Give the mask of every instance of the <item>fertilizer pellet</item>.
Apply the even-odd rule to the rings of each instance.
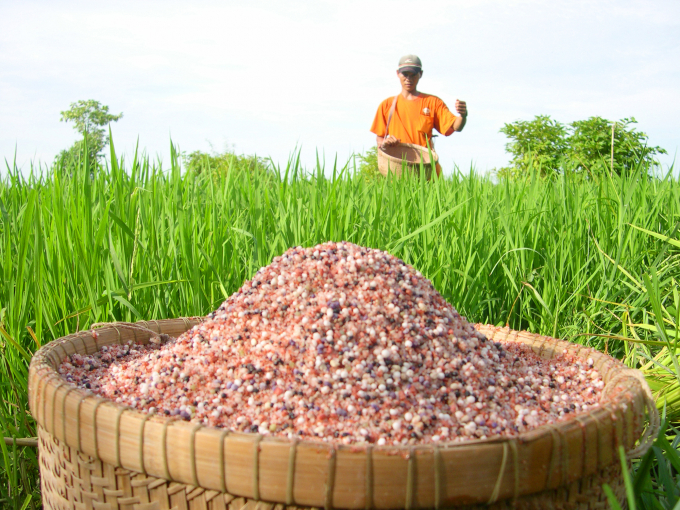
[[[565,419],[598,405],[604,382],[591,363],[566,353],[546,361],[521,344],[491,342],[460,315],[417,270],[387,253],[342,242],[322,244],[312,248],[292,248],[257,273],[199,325],[163,345],[112,345],[91,356],[74,355],[64,360],[59,371],[70,382],[116,402],[144,411],[238,431],[351,444],[369,442],[379,445],[413,444],[517,434],[540,425]]]

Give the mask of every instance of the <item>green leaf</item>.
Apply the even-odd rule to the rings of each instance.
[[[459,204],[450,209],[442,214],[438,217],[427,224],[422,226],[411,233],[399,239],[388,244],[388,249],[396,247],[404,243],[405,241],[410,239],[429,229],[442,221],[451,215],[457,210],[467,203],[467,199],[466,201]]]
[[[602,486],[609,503],[612,510],[623,510],[618,502],[616,497],[609,485],[605,483]]]
[[[123,296],[119,295],[113,295],[112,298],[118,301],[131,311],[139,320],[143,320],[144,318],[134,306],[126,299]]]
[[[32,494],[28,494],[24,500],[20,510],[26,510],[31,501],[32,497]]]
[[[0,325],[0,334],[22,355],[27,362],[31,362],[31,355],[18,343],[12,338],[2,325]]]
[[[623,446],[619,446],[618,450],[619,452],[619,458],[621,463],[624,482],[627,497],[628,507],[629,510],[636,510],[636,503],[635,496],[629,470],[626,459],[625,450]]]
[[[680,248],[680,241],[647,229],[631,224],[630,226],[636,229],[670,244],[673,246]]]
[[[108,237],[109,243],[109,250],[111,255],[111,259],[114,265],[117,274],[122,284],[126,294],[129,293],[127,281],[127,276],[123,270],[117,255],[113,242],[110,229]]]

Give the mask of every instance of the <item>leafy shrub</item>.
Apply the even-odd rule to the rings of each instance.
[[[368,150],[363,154],[359,154],[356,156],[359,160],[359,165],[358,174],[365,179],[370,180],[380,176],[378,168],[377,149],[377,145]]]
[[[506,151],[513,156],[511,166],[499,169],[496,173],[501,177],[517,178],[527,176],[530,168],[537,170],[541,176],[551,178],[567,169],[590,178],[598,177],[612,171],[618,175],[624,175],[641,169],[645,172],[656,167],[655,155],[667,153],[662,147],[647,147],[648,136],[644,133],[637,131],[632,125],[637,123],[634,118],[625,118],[615,122],[597,116],[565,125],[545,115],[539,115],[530,121],[518,121],[506,124],[499,130],[511,140],[506,145]],[[613,141],[613,161],[612,158],[612,137]]]
[[[194,151],[188,154],[183,154],[184,165],[186,170],[196,175],[206,174],[210,174],[216,177],[226,177],[232,171],[243,172],[247,172],[253,175],[271,173],[268,162],[263,158],[252,155],[249,156],[237,155],[230,151],[219,153],[214,152],[210,153],[199,151]]]
[[[506,144],[506,151],[513,155],[512,166],[499,170],[499,175],[503,176],[514,177],[527,174],[530,166],[538,168],[541,175],[545,177],[552,176],[559,172],[561,162],[568,147],[567,136],[567,128],[562,124],[546,115],[540,115],[531,121],[518,121],[506,125],[499,131],[512,140]]]
[[[571,123],[571,135],[568,140],[569,146],[569,151],[568,155],[575,168],[586,171],[592,175],[612,171],[612,125],[614,126],[613,165],[613,172],[619,175],[623,175],[641,168],[654,167],[654,155],[667,153],[662,147],[647,147],[647,137],[645,133],[636,131],[631,125],[636,123],[635,118],[625,118],[615,123],[599,117],[592,117],[588,119]]]

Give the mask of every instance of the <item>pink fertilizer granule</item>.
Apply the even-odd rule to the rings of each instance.
[[[59,371],[69,382],[114,401],[144,411],[238,431],[343,443],[408,444],[514,435],[539,425],[564,419],[598,405],[603,383],[591,362],[566,354],[549,361],[541,358],[521,344],[491,342],[456,312],[418,271],[388,253],[343,242],[288,250],[248,281],[201,324],[163,344],[110,346],[91,356],[74,355],[64,361]]]

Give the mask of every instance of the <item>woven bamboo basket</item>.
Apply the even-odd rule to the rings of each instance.
[[[421,161],[427,179],[431,179],[432,169],[432,160],[437,164],[438,162],[438,155],[434,151],[415,144],[400,143],[395,145],[387,147],[378,147],[378,168],[381,174],[386,176],[391,172],[397,176],[402,176],[402,168],[419,175],[421,168]],[[430,158],[430,152],[432,155],[432,159]]]
[[[601,487],[606,481],[622,501],[624,493],[618,451],[619,444],[631,455],[642,454],[658,427],[658,416],[648,388],[640,373],[597,351],[547,337],[488,326],[477,327],[494,341],[525,343],[540,355],[548,358],[567,350],[585,359],[592,357],[606,384],[602,406],[554,425],[540,427],[515,437],[408,447],[354,445],[345,446],[309,441],[294,441],[205,427],[198,424],[149,415],[119,405],[67,384],[55,370],[66,355],[95,352],[103,346],[132,340],[143,343],[156,336],[150,330],[176,337],[199,322],[191,318],[129,324],[114,324],[94,331],[85,331],[56,340],[40,349],[30,365],[29,400],[31,411],[39,425],[39,449],[43,502],[46,509],[81,510],[157,510],[166,509],[219,510],[282,510],[286,508],[391,509],[439,508],[608,509]],[[651,423],[645,428],[647,412]]]

